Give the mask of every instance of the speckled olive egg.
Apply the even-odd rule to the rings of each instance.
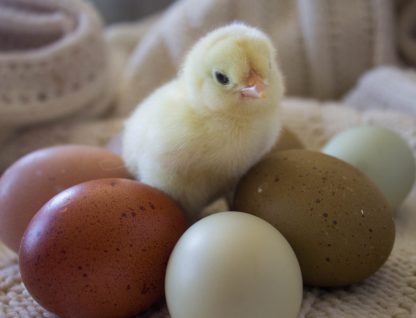
[[[79,183],[91,180],[105,178],[129,178],[130,176],[120,157],[105,149],[97,147],[78,145],[65,145],[41,149],[26,155],[17,161],[6,170],[0,180],[0,238],[8,247],[17,252],[22,235],[31,219],[38,210],[50,199],[61,191]]]
[[[63,318],[104,318],[129,317],[146,309],[164,295],[164,277],[169,256],[175,244],[186,228],[185,216],[177,203],[158,190],[133,180],[123,179],[101,179],[83,183],[72,187],[60,193],[47,202],[33,218],[24,234],[19,254],[19,261],[22,279],[30,294],[45,308]]]
[[[345,161],[359,169],[365,174],[378,186],[392,206],[394,208],[398,208],[401,204],[412,188],[415,181],[415,159],[411,149],[404,139],[400,135],[393,131],[382,127],[370,126],[360,126],[351,128],[340,133],[335,136],[323,147],[322,152]]]
[[[308,285],[327,287],[348,285],[363,280],[379,269],[389,256],[394,242],[395,232],[392,210],[382,193],[361,171],[338,159],[318,152],[306,150],[286,150],[260,162],[244,176],[237,188],[233,209],[255,214],[273,224],[288,240],[295,252],[300,264],[304,281]]]

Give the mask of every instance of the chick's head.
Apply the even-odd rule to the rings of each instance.
[[[187,93],[190,97],[193,105],[203,110],[220,111],[234,110],[237,106],[239,110],[254,111],[260,108],[277,107],[279,100],[283,93],[284,89],[282,78],[276,63],[276,52],[269,38],[259,30],[240,23],[235,23],[212,31],[198,41],[188,54],[184,62],[181,76],[185,82]]]

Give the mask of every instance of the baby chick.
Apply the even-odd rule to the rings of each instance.
[[[143,182],[160,189],[178,201],[188,214],[189,220],[196,220],[200,212],[208,203],[230,191],[241,176],[270,150],[275,142],[280,130],[279,105],[284,89],[282,78],[275,61],[275,50],[269,38],[259,30],[240,23],[235,23],[210,32],[197,42],[187,55],[177,78],[156,90],[138,106],[126,122],[122,140],[123,144],[123,158],[130,172]]]

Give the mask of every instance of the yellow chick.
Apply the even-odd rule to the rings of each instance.
[[[277,67],[275,50],[269,38],[259,30],[240,23],[235,23],[215,30],[199,40],[187,55],[177,78],[156,90],[142,102],[126,121],[122,139],[123,146],[122,155],[128,169],[140,180],[163,191],[178,201],[188,214],[189,219],[195,221],[204,207],[214,200],[229,192],[242,175],[272,148],[280,131],[279,105],[284,89],[281,73]]]

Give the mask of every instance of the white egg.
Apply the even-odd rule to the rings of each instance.
[[[412,188],[415,178],[415,160],[410,148],[404,140],[396,133],[385,128],[368,126],[359,126],[340,133],[334,137],[323,147],[322,152],[345,161],[357,168],[367,175],[378,187],[390,203],[393,208],[398,208]]]
[[[222,212],[203,218],[188,229],[178,242],[171,255],[167,269],[165,287],[167,305],[172,318],[274,318],[278,317],[293,318],[297,317],[302,299],[302,280],[300,268],[294,252],[284,237],[272,225],[257,217],[246,213],[236,212]]]

